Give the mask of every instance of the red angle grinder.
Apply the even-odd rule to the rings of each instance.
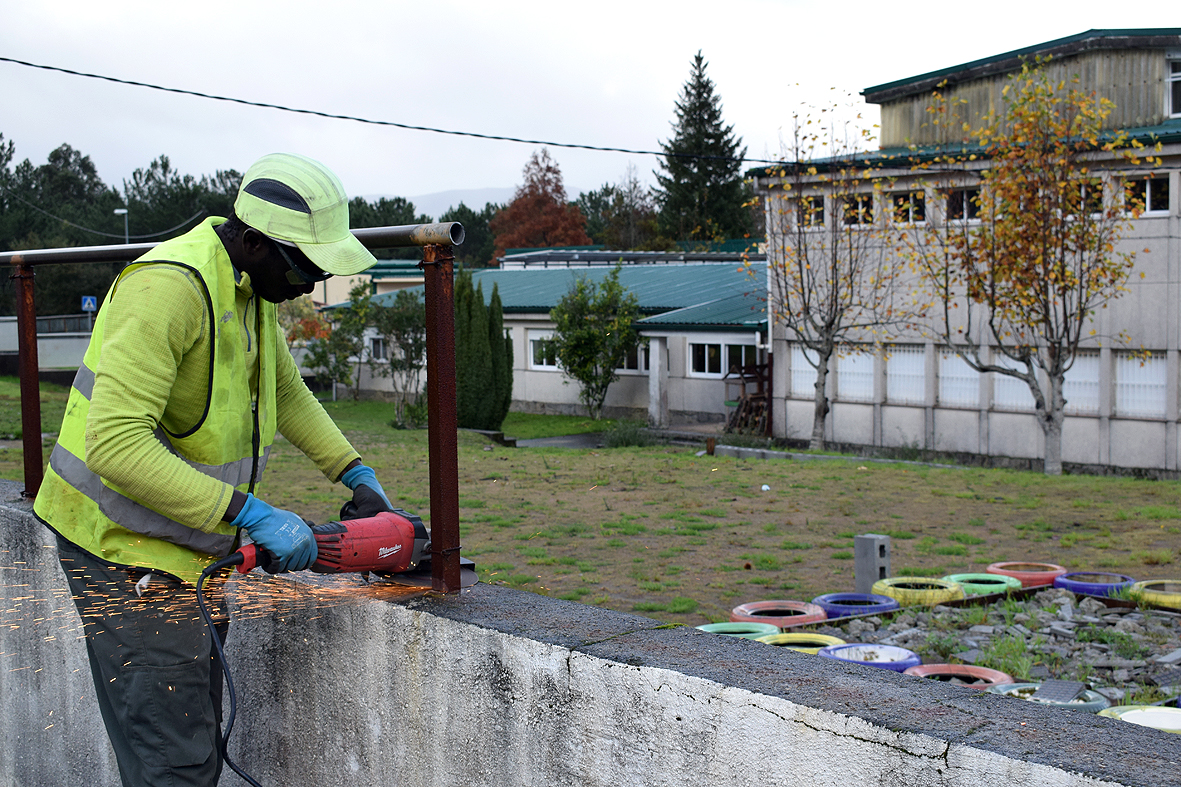
[[[370,517],[329,522],[310,526],[318,547],[318,557],[311,567],[312,571],[323,574],[372,572],[381,575],[398,574],[414,570],[425,558],[429,560],[430,536],[420,517],[400,509]],[[257,566],[267,569],[270,562],[268,554],[252,543],[238,550],[231,558],[239,558],[225,565],[236,565],[239,573],[247,573]]]

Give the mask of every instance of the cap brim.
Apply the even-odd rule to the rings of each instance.
[[[339,276],[348,276],[362,272],[375,265],[377,260],[357,238],[350,233],[345,238],[337,242],[319,244],[296,242],[296,246],[314,263],[324,272]]]

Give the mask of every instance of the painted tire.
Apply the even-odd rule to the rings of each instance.
[[[780,634],[771,634],[757,638],[757,641],[809,654],[815,654],[823,647],[846,644],[846,640],[834,636],[808,633],[782,633]]]
[[[1021,582],[1022,587],[1029,587],[1047,585],[1051,585],[1057,576],[1067,573],[1067,569],[1056,564],[1024,562],[997,562],[986,567],[986,573],[1015,577]]]
[[[1181,609],[1181,580],[1162,580],[1150,580],[1138,582],[1133,585],[1132,589],[1140,594],[1146,603],[1176,609]]]
[[[737,623],[731,622],[727,623],[702,624],[695,628],[710,633],[740,638],[755,639],[769,635],[775,635],[779,633],[779,627],[768,623],[751,623],[747,622]]]
[[[1053,583],[1054,587],[1064,589],[1080,595],[1110,597],[1115,595],[1125,588],[1130,588],[1135,580],[1129,576],[1105,572],[1071,572],[1055,578]]]
[[[942,579],[960,584],[963,588],[965,595],[984,595],[1008,592],[1022,587],[1021,581],[1014,577],[1000,574],[978,573],[965,573],[946,576]]]
[[[742,604],[732,610],[730,617],[730,622],[761,623],[769,623],[780,628],[784,628],[820,622],[827,619],[826,613],[822,608],[810,603],[790,600],[771,600]]]
[[[910,668],[921,664],[921,658],[914,652],[901,647],[861,643],[833,645],[818,650],[818,655],[829,659],[899,672],[903,672]]]
[[[964,589],[956,583],[929,577],[894,577],[875,582],[872,588],[872,593],[891,597],[898,601],[901,606],[924,605],[933,605],[964,598]]]
[[[1096,713],[1109,707],[1110,703],[1104,696],[1088,688],[1082,694],[1079,701],[1065,703],[1036,701],[1040,704],[1069,710]],[[1027,696],[1021,696],[1036,690],[1042,684],[1038,683],[1014,683],[997,685],[985,690],[990,693],[999,694],[1029,701]]]
[[[852,593],[832,593],[819,596],[813,599],[812,603],[824,609],[829,619],[866,614],[886,614],[897,610],[901,607],[896,599],[883,595]]]
[[[1133,705],[1127,706],[1110,707],[1099,711],[1097,715],[1117,719],[1171,733],[1181,733],[1181,708],[1157,706]]]
[[[934,679],[967,689],[984,690],[996,685],[1015,683],[1014,679],[1006,673],[997,670],[965,664],[924,664],[907,669],[904,674]],[[963,683],[949,683],[953,679],[961,679]]]

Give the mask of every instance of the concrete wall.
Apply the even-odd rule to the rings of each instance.
[[[593,786],[803,784],[819,786],[1016,784],[1036,786],[1169,785],[1181,784],[1181,737],[993,695],[982,695],[881,670],[844,665],[776,648],[494,586],[480,585],[452,597],[406,595],[352,578],[251,576],[232,582],[231,598],[236,610],[228,654],[241,702],[230,753],[263,785],[589,785]],[[0,629],[0,693],[6,704],[0,738],[0,785],[116,785],[118,780],[95,706],[78,625],[46,532],[14,498],[17,484],[0,482],[0,575],[4,581],[4,627]],[[222,784],[241,783],[228,771]]]

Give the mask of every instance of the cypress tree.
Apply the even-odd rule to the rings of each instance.
[[[499,429],[511,406],[513,381],[512,377],[513,361],[513,353],[511,339],[505,335],[503,324],[503,309],[497,285],[493,284],[488,321],[488,335],[491,352],[492,380],[492,389],[493,393],[489,416],[490,429]]]
[[[750,212],[744,205],[748,195],[741,173],[742,159],[747,154],[741,138],[734,135],[732,125],[723,124],[721,101],[705,71],[707,64],[700,51],[695,56],[690,77],[675,105],[674,135],[672,141],[660,143],[665,155],[660,164],[663,173],[655,172],[659,186],[656,190],[660,211],[661,230],[677,240],[710,240],[743,237],[751,229]]]

